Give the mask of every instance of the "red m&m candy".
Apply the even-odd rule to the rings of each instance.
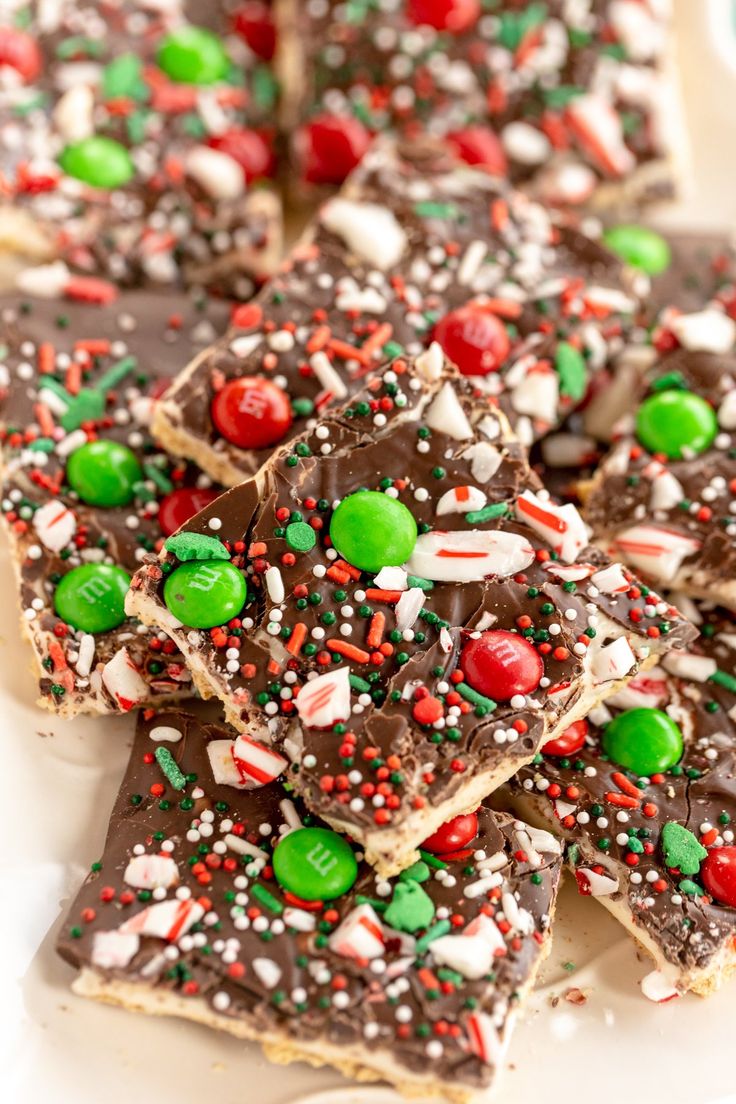
[[[498,136],[489,127],[474,125],[448,135],[447,140],[458,157],[467,164],[480,166],[493,175],[506,176],[508,164],[505,152]]]
[[[317,117],[300,129],[295,138],[296,151],[302,167],[302,174],[307,183],[340,185],[362,159],[372,141],[370,133],[360,120],[351,116],[344,117],[325,114]]]
[[[218,497],[218,492],[208,488],[184,487],[173,491],[162,499],[159,508],[158,520],[163,534],[168,537],[174,533],[198,513]]]
[[[507,630],[489,630],[469,640],[461,652],[459,665],[469,685],[482,694],[496,701],[507,701],[516,695],[526,695],[537,688],[544,672],[542,660],[536,649],[523,637]]]
[[[477,305],[470,304],[450,312],[438,321],[434,328],[434,339],[439,342],[449,359],[456,364],[462,374],[468,376],[485,375],[499,369],[510,352],[510,340],[503,322],[489,311]]]
[[[582,719],[569,726],[560,736],[545,743],[541,749],[542,754],[557,757],[566,757],[574,754],[582,748],[588,733],[588,724],[586,720]]]
[[[706,890],[714,899],[720,903],[736,908],[736,846],[724,846],[711,849],[700,867],[700,875]]]
[[[417,25],[427,25],[439,30],[444,30],[459,34],[468,29],[478,21],[482,11],[480,0],[407,0],[407,13],[410,20]]]
[[[8,27],[0,27],[0,68],[5,67],[15,70],[25,83],[31,83],[39,76],[42,66],[42,61],[39,48],[33,37],[24,31]]]
[[[209,139],[208,146],[228,155],[241,166],[247,183],[260,178],[273,176],[275,169],[275,156],[270,144],[260,133],[250,129],[243,128],[230,130]]]
[[[290,428],[293,418],[289,399],[285,392],[271,381],[258,377],[244,377],[227,382],[216,395],[211,406],[212,421],[222,437],[241,448],[258,449],[270,447],[281,441]]]
[[[434,854],[448,854],[459,850],[467,846],[478,835],[478,819],[475,813],[458,815],[444,824],[434,833],[424,841],[421,848]]]

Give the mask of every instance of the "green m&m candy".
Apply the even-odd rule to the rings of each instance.
[[[172,81],[200,85],[211,84],[224,78],[229,68],[229,60],[221,41],[215,34],[205,28],[189,25],[185,25],[170,33],[164,40],[159,49],[157,60],[160,67]]]
[[[606,726],[603,736],[603,749],[613,762],[640,776],[650,776],[667,770],[678,762],[683,752],[683,736],[677,724],[664,712],[654,708],[634,708],[619,714]]]
[[[407,507],[398,501],[380,492],[360,491],[342,500],[334,512],[330,525],[330,536],[334,547],[350,564],[364,571],[377,573],[382,567],[400,565],[410,558],[416,544],[417,532],[416,521]]]
[[[70,455],[67,465],[66,478],[71,487],[86,504],[103,507],[117,507],[126,505],[134,498],[134,486],[143,479],[143,472],[136,456],[127,446],[112,441],[98,440],[84,445]]]
[[[105,136],[93,136],[65,147],[59,157],[59,164],[65,173],[93,187],[110,190],[120,187],[127,183],[134,175],[134,166],[128,150],[118,142]]]
[[[665,272],[671,262],[671,252],[667,241],[658,233],[645,227],[628,224],[623,224],[609,228],[604,232],[603,239],[608,248],[628,265],[653,277]]]
[[[247,594],[246,581],[241,571],[228,561],[220,560],[189,561],[176,568],[166,580],[164,587],[164,600],[167,607],[183,624],[196,628],[211,628],[225,623],[240,614]]]
[[[648,451],[663,454],[671,459],[679,459],[688,454],[699,454],[711,446],[718,432],[718,424],[715,412],[705,400],[691,391],[675,389],[667,389],[649,396],[640,406],[636,418],[636,432],[640,441]]]
[[[350,889],[356,881],[358,870],[356,858],[350,845],[335,832],[325,828],[302,828],[291,832],[280,841],[273,854],[273,868],[276,879],[283,889],[306,901],[329,900],[339,897]]]
[[[60,580],[54,595],[54,604],[57,615],[65,622],[76,629],[93,634],[109,631],[120,625],[125,619],[124,601],[130,584],[130,576],[122,569],[116,566],[103,564],[88,564],[74,568]]]

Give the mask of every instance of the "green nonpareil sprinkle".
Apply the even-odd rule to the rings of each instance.
[[[491,699],[481,694],[473,689],[465,682],[461,682],[456,684],[454,688],[460,695],[473,704],[478,706],[482,706],[490,712],[497,710],[497,703]]]
[[[283,914],[283,906],[281,902],[263,886],[259,883],[255,883],[250,890],[252,896],[262,904],[266,908],[277,915]]]
[[[495,503],[476,511],[470,511],[465,516],[467,522],[472,525],[481,524],[494,519],[505,516],[510,512],[507,503]]]
[[[361,693],[369,693],[371,690],[371,684],[358,676],[351,674],[349,677],[349,681],[351,688]]]
[[[431,853],[420,849],[419,853],[423,861],[427,863],[427,865],[436,870],[444,870],[448,869],[448,865]]]
[[[434,589],[434,583],[431,581],[417,576],[409,575],[407,578],[408,588],[418,588],[424,591],[430,591]]]
[[[709,681],[722,686],[732,692],[736,692],[736,678],[726,672],[718,670],[710,676]]]
[[[168,494],[174,489],[172,483],[161,469],[155,464],[148,462],[143,464],[143,470],[147,478],[151,480],[161,493]]]
[[[164,775],[171,786],[175,789],[181,791],[185,789],[186,785],[186,780],[185,776],[174,759],[170,750],[164,747],[158,747],[155,752],[155,758]]]
[[[416,951],[420,956],[425,951],[434,940],[448,933],[451,929],[451,924],[449,920],[441,920],[431,926],[420,939],[416,943]]]
[[[460,214],[457,206],[453,203],[444,203],[428,201],[424,201],[416,204],[414,209],[416,214],[420,217],[424,218],[457,219]]]

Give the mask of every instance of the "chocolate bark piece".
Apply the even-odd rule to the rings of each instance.
[[[733,430],[736,425],[736,325],[733,320],[733,290],[727,290],[703,310],[687,314],[665,311],[654,344],[665,351],[650,372],[639,395],[631,395],[637,404],[623,427],[626,431],[584,490],[586,514],[598,542],[658,585],[732,606],[736,603],[736,548],[732,498],[736,468]]]
[[[61,258],[73,271],[108,278],[115,284],[203,285],[245,298],[278,266],[282,247],[280,202],[269,182],[275,170],[273,115],[277,91],[269,63],[257,57],[238,32],[233,7],[199,0],[175,0],[175,4],[157,5],[131,0],[106,6],[63,0],[52,7],[41,3],[19,4],[14,28],[5,28],[9,76],[0,95],[0,167],[5,183],[0,223],[4,251],[38,262]]]
[[[387,130],[443,136],[469,160],[518,183],[531,184],[545,202],[617,204],[623,199],[639,203],[670,197],[676,184],[672,154],[682,155],[682,114],[672,75],[669,13],[660,6],[603,0],[576,6],[557,0],[546,4],[499,3],[486,12],[480,2],[436,3],[426,0],[353,5],[336,2],[277,0],[283,84],[283,117],[292,134],[292,159],[306,184],[335,184],[363,153],[370,134]]]
[[[159,411],[154,429],[168,448],[193,458],[215,478],[231,486],[256,471],[279,440],[287,440],[311,425],[314,416],[362,387],[365,373],[398,353],[417,354],[436,332],[462,370],[473,375],[476,386],[499,403],[527,444],[558,424],[583,396],[588,378],[621,352],[649,279],[626,269],[600,242],[582,233],[567,216],[556,216],[478,170],[459,163],[430,145],[399,148],[385,141],[373,150],[339,195],[324,207],[283,270],[239,316],[235,329],[186,369]],[[235,380],[265,378],[282,389],[293,407],[293,419],[258,448],[248,448],[254,413],[246,402],[245,417],[224,424],[212,414],[215,398]]]
[[[142,713],[125,781],[113,812],[104,851],[78,895],[57,948],[79,972],[72,986],[77,993],[139,1011],[184,1017],[260,1043],[271,1061],[333,1066],[351,1078],[388,1081],[407,1092],[435,1095],[460,1104],[473,1100],[492,1082],[501,1065],[515,1017],[546,953],[561,865],[559,842],[483,805],[477,810],[467,846],[442,856],[431,853],[404,878],[390,882],[376,875],[352,846],[313,819],[276,784],[246,790],[236,774],[229,785],[218,764],[235,734],[223,724],[171,710]],[[304,855],[302,868],[294,873],[288,851]],[[296,885],[311,898],[305,901],[289,889]]]
[[[610,449],[611,433],[618,419],[630,409],[632,389],[637,391],[642,371],[642,357],[646,365],[648,339],[643,330],[639,341],[634,337],[612,371],[599,373],[581,409],[572,412],[556,432],[552,432],[535,444],[532,450],[532,464],[547,488],[558,500],[579,503],[578,484],[589,482],[602,458]],[[732,237],[726,231],[718,234],[686,231],[661,234],[669,246],[671,260],[664,272],[653,277],[650,295],[643,304],[642,327],[648,329],[655,324],[661,312],[670,307],[689,312],[697,311],[731,284],[736,270]]]
[[[413,861],[417,844],[444,821],[471,808],[532,756],[547,736],[560,732],[639,669],[694,632],[676,611],[588,545],[587,531],[574,507],[557,508],[548,501],[508,423],[432,345],[412,363],[400,359],[310,432],[278,451],[257,477],[230,491],[169,540],[159,558],[138,571],[128,597],[128,612],[168,632],[184,654],[200,693],[221,698],[230,722],[248,737],[241,750],[258,776],[277,776],[290,762],[289,777],[312,810],[365,845],[368,859],[390,873]],[[503,664],[498,677],[471,676],[466,647],[477,637]]]
[[[2,342],[0,427],[3,465],[2,516],[11,541],[24,631],[32,646],[39,679],[39,704],[68,717],[80,712],[116,712],[150,700],[190,693],[190,679],[182,658],[170,641],[124,616],[125,582],[140,564],[145,551],[155,551],[164,537],[216,494],[211,483],[193,464],[174,460],[153,443],[149,428],[152,404],[183,361],[223,330],[229,312],[224,304],[188,295],[130,291],[108,307],[6,297],[0,303]]]
[[[736,636],[733,615],[718,607],[687,601],[683,605],[702,630],[699,639],[685,650],[671,652],[660,666],[631,681],[623,692],[595,710],[584,727],[569,736],[568,745],[543,750],[533,765],[523,768],[509,786],[510,805],[568,841],[568,857],[581,893],[596,896],[655,960],[657,970],[642,981],[645,994],[658,1001],[689,990],[708,996],[736,969],[734,938],[736,911],[733,874],[736,858],[734,843],[736,744]],[[637,712],[635,754],[643,755],[650,745],[656,711],[663,711],[682,733],[684,752],[668,769],[646,776],[617,762],[614,739],[616,719],[632,717]]]

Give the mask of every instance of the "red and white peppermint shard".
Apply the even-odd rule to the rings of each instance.
[[[577,509],[572,504],[557,505],[529,491],[525,491],[518,498],[516,504],[516,515],[542,537],[553,549],[564,563],[572,563],[589,542],[587,529]]]
[[[263,786],[275,780],[288,767],[288,761],[268,746],[241,733],[232,745],[232,755],[235,766],[244,782],[249,782],[258,786]]]
[[[124,934],[134,934],[150,936],[173,942],[177,940],[202,918],[205,910],[199,902],[191,898],[180,900],[175,898],[154,904],[127,920],[120,926],[119,931]]]
[[[383,929],[379,917],[369,904],[361,904],[349,913],[331,936],[329,942],[330,950],[344,957],[360,959],[372,959],[382,956],[385,951]]]
[[[148,697],[149,693],[148,687],[140,674],[127,649],[123,646],[104,667],[102,671],[102,681],[109,693],[113,697],[121,711],[127,712],[134,708]]]
[[[302,686],[295,700],[296,709],[303,724],[308,727],[326,728],[338,722],[345,721],[350,715],[350,698],[349,667],[343,666],[309,681]]]
[[[498,530],[472,530],[465,532],[450,532],[434,531],[419,536],[408,565],[411,573],[433,581],[454,582],[479,581],[488,576],[495,575],[504,577],[513,575],[529,566],[534,559],[534,550],[523,536]]]
[[[614,547],[625,555],[626,561],[659,582],[670,582],[674,580],[684,560],[698,552],[702,546],[700,541],[673,530],[651,525],[640,525],[621,531],[614,540]]]

